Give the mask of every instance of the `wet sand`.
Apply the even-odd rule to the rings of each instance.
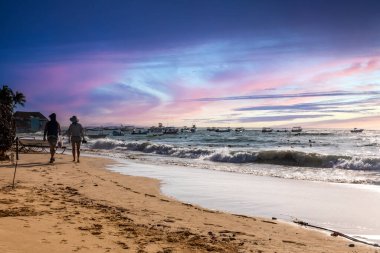
[[[142,162],[120,159],[117,164],[111,165],[110,169],[127,175],[148,177],[158,179],[162,182],[161,190],[165,195],[173,197],[182,202],[194,203],[207,208],[251,216],[276,217],[290,222],[296,219],[315,225],[331,229],[362,239],[380,244],[380,203],[380,185],[371,185],[336,183],[289,179],[261,176],[257,176],[250,174],[234,173],[174,165],[157,166]]]
[[[180,202],[160,194],[160,181],[141,177],[127,176],[105,170],[106,166],[115,162],[103,158],[83,157],[80,164],[71,162],[71,156],[58,156],[54,165],[47,163],[49,154],[21,154],[16,179],[16,187],[13,191],[10,186],[13,174],[13,165],[0,163],[0,252],[148,252],[328,252],[376,252],[376,248],[362,245],[337,237],[333,237],[328,234],[279,221],[218,212],[206,209],[193,205]]]

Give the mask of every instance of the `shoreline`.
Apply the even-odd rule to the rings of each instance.
[[[111,170],[125,175],[140,176],[161,180],[161,191],[164,195],[173,197],[178,201],[195,204],[212,210],[270,219],[274,217],[290,223],[296,220],[306,222],[313,225],[330,229],[368,242],[379,243],[380,228],[375,218],[379,216],[376,212],[380,207],[377,202],[380,191],[379,186],[367,185],[356,185],[340,183],[334,183],[277,178],[210,170],[194,167],[190,168],[174,165],[154,165],[141,161],[117,159],[118,164],[107,167]],[[337,210],[346,210],[341,213]],[[369,210],[364,207],[371,206]]]
[[[280,221],[213,211],[195,205],[183,203],[163,195],[160,191],[160,182],[154,179],[124,175],[108,170],[105,166],[116,163],[108,158],[83,157],[80,164],[72,163],[69,155],[58,155],[54,165],[47,164],[48,154],[21,154],[16,177],[16,189],[12,190],[8,187],[11,182],[13,174],[13,165],[1,164],[0,177],[0,251],[6,252],[38,252],[68,252],[72,251],[85,252],[127,252],[323,252],[376,252],[376,248],[354,243],[339,237],[332,237],[321,232]],[[18,238],[23,238],[23,244],[19,243]]]

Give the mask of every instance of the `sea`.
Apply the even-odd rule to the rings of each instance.
[[[242,132],[216,132],[199,129],[194,133],[182,133],[157,136],[151,135],[138,135],[126,134],[122,136],[112,136],[111,130],[105,139],[88,139],[88,143],[83,148],[89,151],[94,151],[119,157],[138,159],[157,164],[171,164],[244,174],[249,174],[299,180],[380,185],[380,131],[372,130],[366,130],[361,133],[353,133],[349,130],[317,129],[304,129],[301,133],[285,132],[276,132],[264,133],[259,129],[246,130]]]

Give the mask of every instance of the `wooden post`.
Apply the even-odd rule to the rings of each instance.
[[[17,136],[16,141],[16,161],[19,160],[19,152],[18,154],[19,150],[19,146],[18,148],[19,143],[19,139]]]
[[[18,145],[19,140],[17,136],[16,141],[16,160],[14,173],[13,178],[12,189],[14,189],[15,183],[15,179],[17,168],[19,157],[18,150],[19,152]]]

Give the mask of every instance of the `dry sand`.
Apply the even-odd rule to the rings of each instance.
[[[103,158],[83,157],[80,164],[71,162],[71,156],[58,155],[55,164],[48,164],[49,154],[21,154],[16,177],[16,187],[13,191],[10,186],[13,175],[13,165],[5,163],[0,164],[0,253],[27,252],[38,252],[42,253],[61,252],[230,252],[335,252],[380,252],[377,248],[362,245],[313,230],[275,220],[269,220],[217,212],[177,201],[161,195],[158,181],[151,179],[121,175],[105,169],[106,165],[114,162]]]

